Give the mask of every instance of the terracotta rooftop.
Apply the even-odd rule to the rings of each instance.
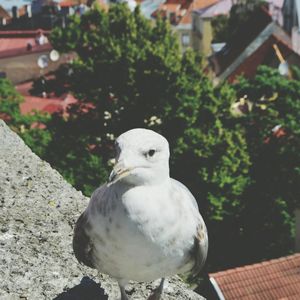
[[[222,73],[227,67],[231,65],[234,60],[243,52],[252,41],[256,39],[259,34],[265,29],[268,24],[272,23],[272,19],[270,15],[264,10],[258,10],[257,12],[253,12],[250,19],[233,34],[232,38],[227,42],[225,47],[215,55],[221,70],[219,73]]]
[[[49,30],[45,30],[39,29],[37,30],[16,30],[0,31],[0,36],[1,38],[20,37],[18,38],[25,37],[35,37],[37,34],[42,33],[46,36],[47,36],[51,33],[50,32]]]
[[[168,14],[172,13],[176,13],[176,21],[172,20],[171,19],[173,25],[184,24],[191,24],[192,22],[192,15],[191,15],[193,10],[200,10],[208,7],[218,2],[220,0],[167,0],[165,3],[161,4],[158,8],[152,15],[153,17],[157,17],[159,14],[164,17],[168,16]]]
[[[271,61],[276,61],[279,66],[279,62],[274,51],[273,45],[276,44],[284,58],[291,64],[295,65],[299,67],[300,63],[300,57],[295,53],[291,47],[282,40],[276,36],[276,32],[267,39],[265,41],[261,46],[257,48],[255,52],[244,59],[236,69],[232,71],[227,78],[228,82],[234,82],[237,76],[242,75],[248,78],[254,77],[257,71],[258,66],[263,65],[267,65],[275,67]],[[291,61],[289,60],[291,56]]]
[[[197,9],[194,11],[197,13],[202,17],[200,18],[212,18],[216,16],[223,15],[229,15],[231,8],[233,4],[232,0],[219,0],[218,2],[208,7]]]
[[[203,9],[208,7],[218,2],[220,0],[195,0],[190,2],[192,2],[193,9]]]
[[[30,54],[34,52],[38,52],[48,50],[52,48],[51,44],[45,38],[45,43],[41,45],[37,43],[36,39],[41,32],[45,36],[49,33],[39,30],[35,31],[0,31],[0,58],[10,57],[27,54]],[[29,51],[28,45],[32,45],[31,46]]]
[[[293,300],[300,299],[300,253],[298,253],[293,255],[242,267],[209,274],[210,278],[214,278],[218,285],[223,295],[226,300],[280,300]]]
[[[74,1],[70,0],[64,0],[59,3],[60,7],[72,7],[77,5],[79,4]]]
[[[43,112],[47,112],[51,114],[55,112],[66,112],[68,106],[72,104],[77,103],[77,100],[70,94],[65,94],[59,97],[51,96],[50,98],[46,98],[35,96],[30,95],[29,91],[32,87],[32,81],[20,84],[16,86],[16,90],[23,96],[24,102],[20,106],[20,110],[22,114],[26,114],[31,112],[35,110]]]
[[[222,49],[211,56],[210,60],[214,71],[219,81],[226,80],[233,83],[239,75],[243,75],[248,78],[254,77],[260,65],[267,65],[274,68],[278,68],[280,62],[274,50],[274,44],[278,47],[285,60],[291,65],[300,66],[300,57],[292,48],[292,41],[288,34],[279,26],[274,22],[272,22],[272,18],[264,8],[253,13],[251,17],[245,25],[240,27],[234,35]]]

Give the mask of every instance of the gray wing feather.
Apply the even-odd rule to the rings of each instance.
[[[82,213],[75,225],[73,240],[73,248],[75,255],[75,256],[79,262],[84,264],[88,266],[88,267],[95,268],[93,261],[93,256],[92,254],[93,250],[93,246],[92,242],[90,238],[86,233],[85,231],[85,227],[88,226],[88,221],[86,216],[85,213]]]
[[[195,278],[200,273],[205,263],[207,257],[208,247],[208,241],[206,228],[203,221],[203,224],[199,224],[198,228],[197,229],[197,234],[194,239],[194,244],[192,249],[191,250],[191,257],[194,262],[194,265],[191,271],[192,274]]]
[[[93,254],[94,246],[91,237],[87,233],[91,226],[88,219],[88,209],[82,213],[76,223],[74,231],[73,242],[73,249],[76,257],[79,262],[84,264],[92,268],[96,268],[95,264],[93,261]],[[92,209],[97,206],[101,203],[104,194],[106,190],[106,183],[95,190],[91,198],[89,206],[91,205]]]
[[[191,272],[193,276],[197,276],[200,272],[204,265],[207,257],[208,247],[208,241],[207,230],[204,222],[201,216],[200,217],[200,221],[198,225],[196,235],[194,239],[194,243],[192,248],[190,252],[191,257],[190,257],[194,264],[193,268],[192,268]],[[196,200],[192,194],[187,187],[180,182],[174,179],[172,179],[173,183],[178,186],[180,187],[188,194],[193,206],[198,210],[199,210],[198,205]]]

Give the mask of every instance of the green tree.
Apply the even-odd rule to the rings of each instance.
[[[19,125],[21,118],[23,121],[23,118],[20,113],[19,105],[22,103],[23,99],[21,95],[17,92],[12,84],[8,79],[0,78],[0,110],[1,118],[5,119],[11,126],[15,126]]]
[[[229,110],[234,94],[230,88],[215,89],[207,77],[203,74],[201,59],[191,51],[181,54],[176,37],[172,34],[170,26],[161,19],[153,25],[143,17],[138,8],[132,13],[125,5],[116,5],[111,7],[107,13],[100,10],[92,10],[81,18],[75,16],[66,30],[56,29],[52,36],[52,43],[59,51],[76,51],[77,57],[70,67],[72,75],[69,79],[70,87],[80,102],[69,111],[70,115],[63,128],[57,132],[65,138],[53,139],[60,147],[69,140],[70,145],[78,146],[78,141],[83,141],[82,146],[93,145],[93,149],[106,165],[113,152],[113,138],[125,131],[134,127],[147,127],[160,132],[168,138],[172,152],[171,159],[171,171],[173,177],[183,181],[192,191],[198,200],[200,208],[209,224],[211,245],[211,263],[220,267],[226,265],[223,260],[224,252],[230,254],[236,243],[228,244],[227,239],[234,236],[240,230],[235,218],[242,208],[239,198],[248,184],[247,171],[249,167],[249,160],[246,143],[237,120],[230,115]],[[73,168],[74,172],[84,172],[87,170]],[[84,175],[73,177],[85,181]],[[107,178],[103,177],[102,182]]]
[[[4,119],[7,124],[24,139],[25,142],[39,155],[43,155],[45,149],[50,139],[50,135],[48,131],[41,129],[42,124],[46,123],[49,118],[48,115],[35,112],[25,115],[20,113],[20,105],[24,100],[22,96],[16,91],[12,83],[8,79],[0,78],[0,118]]]
[[[57,114],[52,116],[51,120],[47,123],[47,127],[51,135],[51,139],[44,150],[43,157],[46,160],[56,169],[60,172],[68,182],[78,189],[82,191],[85,195],[90,196],[95,189],[107,179],[108,175],[107,164],[104,163],[93,138],[87,132],[83,131],[83,127],[87,126],[83,118],[73,120],[70,114],[69,120],[59,114]]]
[[[220,42],[224,42],[228,41],[229,37],[230,37],[230,33],[228,28],[229,16],[224,15],[220,15],[213,18],[212,17],[211,23],[213,31],[213,42],[216,43]]]
[[[241,227],[243,231],[244,256],[243,261],[253,262],[259,259],[276,257],[288,254],[294,250],[294,209],[299,206],[300,196],[299,186],[300,180],[300,127],[299,123],[300,117],[300,81],[287,79],[281,76],[276,69],[261,67],[253,80],[241,79],[234,87],[239,98],[247,94],[248,101],[252,101],[253,109],[239,120],[245,129],[251,164],[249,175],[251,176],[251,184],[244,195],[244,206],[241,221]]]

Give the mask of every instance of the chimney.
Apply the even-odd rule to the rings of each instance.
[[[295,211],[295,252],[299,253],[300,251],[300,208],[297,208]]]
[[[14,19],[15,19],[19,18],[19,14],[17,6],[13,6],[12,9],[12,14]]]

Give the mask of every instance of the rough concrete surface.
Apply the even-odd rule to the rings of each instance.
[[[57,171],[53,170],[49,164],[43,161],[32,152],[17,135],[10,130],[4,122],[0,120],[0,299],[27,299],[84,300],[119,299],[119,290],[115,281],[79,264],[74,257],[71,244],[74,224],[79,215],[87,205],[88,199],[66,182]],[[168,279],[165,290],[163,299],[203,299],[202,297],[190,290],[178,277]],[[158,282],[141,284],[133,283],[126,290],[132,299],[146,299]]]

